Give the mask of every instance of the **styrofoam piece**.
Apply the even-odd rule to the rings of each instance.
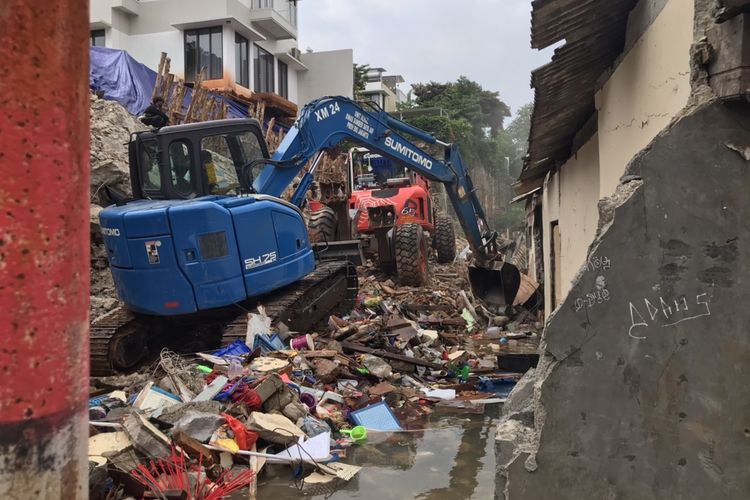
[[[221,375],[215,379],[200,393],[192,400],[195,402],[206,401],[210,401],[217,395],[221,392],[222,388],[226,385],[229,380],[226,376]]]

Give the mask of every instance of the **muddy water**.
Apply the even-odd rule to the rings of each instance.
[[[362,470],[349,482],[335,490],[313,490],[298,483],[294,485],[292,471],[288,466],[268,465],[259,478],[258,498],[275,500],[297,498],[322,499],[349,499],[398,500],[411,499],[434,500],[493,499],[494,495],[495,473],[494,444],[495,424],[499,417],[501,405],[487,405],[483,415],[457,414],[431,417],[424,431],[384,435],[372,435],[366,444],[349,448],[343,462],[363,466]]]

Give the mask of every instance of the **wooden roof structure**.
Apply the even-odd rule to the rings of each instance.
[[[611,66],[624,48],[628,15],[638,0],[533,0],[532,5],[531,36],[531,48],[543,49],[561,41],[566,43],[555,50],[551,62],[532,72],[531,84],[535,91],[535,103],[531,121],[528,156],[515,189],[519,195],[539,186],[546,173],[567,160],[573,152],[572,145],[577,132],[582,128],[595,112],[594,97],[599,77]]]

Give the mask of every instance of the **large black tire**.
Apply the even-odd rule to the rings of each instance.
[[[396,269],[399,281],[404,285],[417,286],[421,286],[427,283],[429,274],[428,259],[428,251],[422,228],[419,224],[412,223],[395,226],[393,235]]]
[[[456,245],[454,228],[450,217],[443,213],[437,213],[435,219],[435,231],[433,237],[433,248],[436,250],[438,263],[448,263],[453,261],[456,256]]]
[[[335,241],[336,237],[337,218],[335,212],[330,207],[324,206],[311,214],[308,225],[308,233],[311,243],[319,243]]]

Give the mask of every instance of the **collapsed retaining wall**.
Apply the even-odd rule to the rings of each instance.
[[[501,498],[743,498],[750,489],[750,384],[750,312],[745,304],[750,303],[750,187],[750,104],[730,106],[716,102],[703,106],[665,131],[629,166],[630,181],[621,187],[620,199],[603,208],[614,208],[611,223],[591,248],[588,266],[546,328],[543,362],[537,371],[532,448],[499,441],[499,456],[511,456],[500,476],[497,495]]]
[[[599,233],[569,294],[549,320],[543,336],[540,366],[524,378],[507,403],[498,429],[497,458],[499,466],[496,497],[506,499],[557,499],[746,498],[750,487],[750,308],[750,172],[750,102],[723,103],[713,96],[704,64],[713,56],[702,35],[713,22],[713,3],[709,0],[696,0],[695,39],[692,55],[690,107],[632,160],[614,196],[600,201]]]

